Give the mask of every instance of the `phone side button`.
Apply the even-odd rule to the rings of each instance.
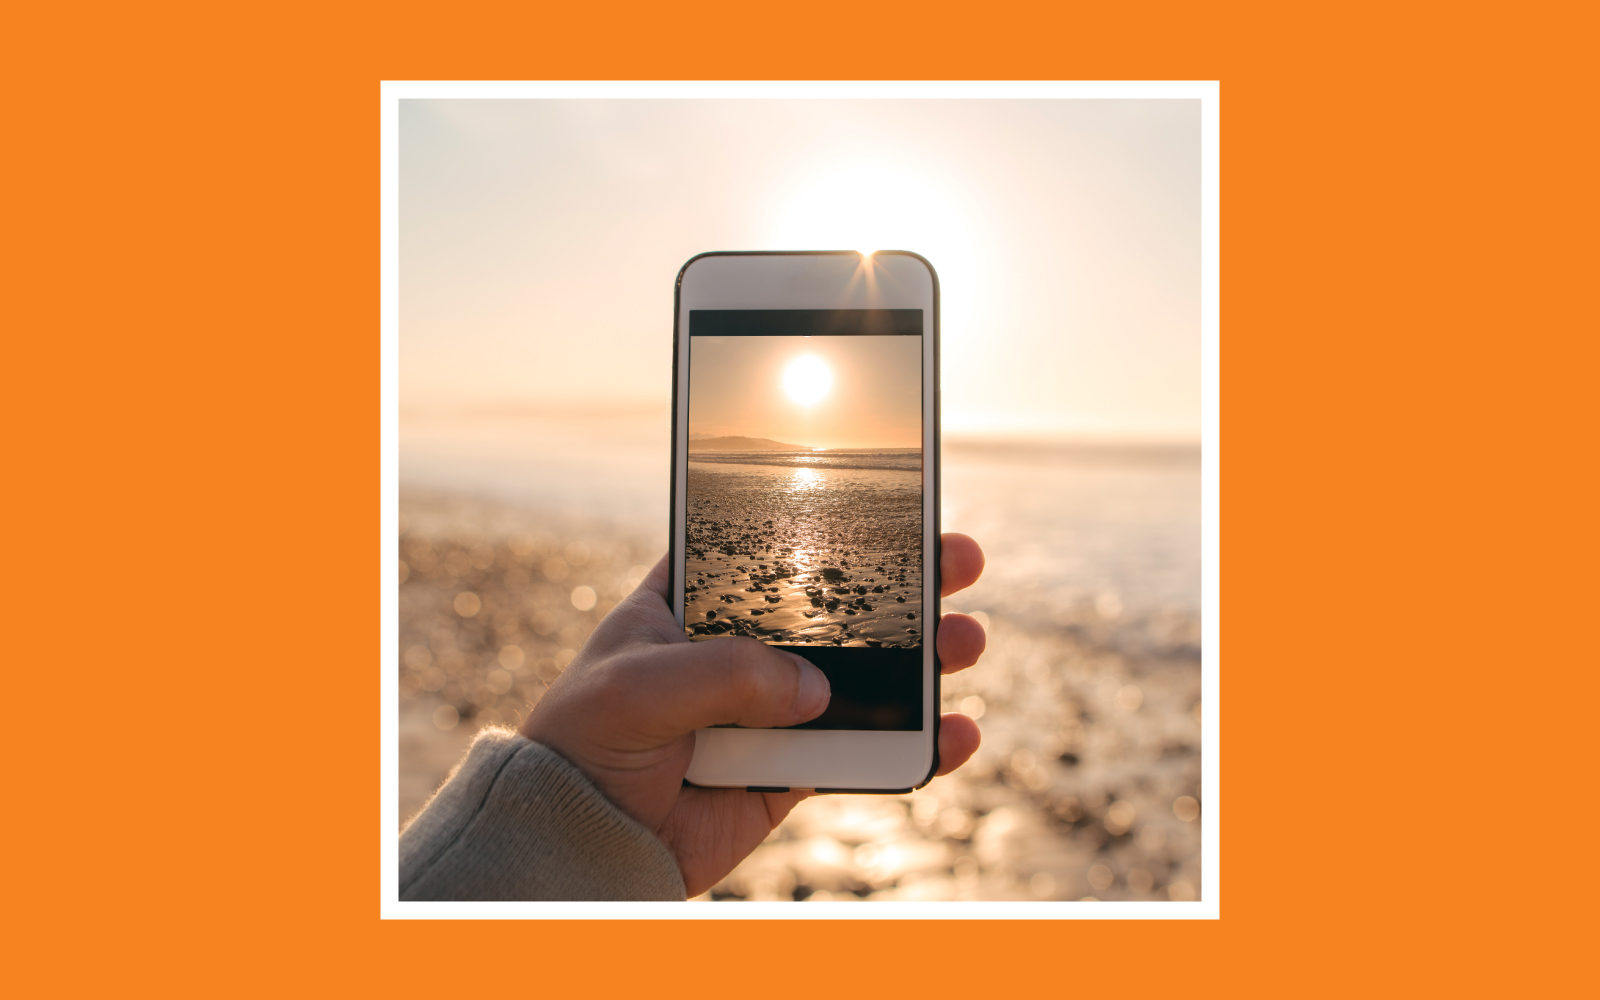
[[[765,786],[747,786],[747,792],[760,793],[785,793],[791,790],[787,787]]]

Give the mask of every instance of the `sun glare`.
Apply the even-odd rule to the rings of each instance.
[[[886,164],[860,164],[819,175],[791,195],[774,220],[773,244],[784,248],[828,250],[858,248],[867,262],[880,250],[908,250],[922,254],[932,262],[940,274],[942,319],[946,330],[961,329],[980,295],[977,234],[968,223],[969,213],[956,187],[934,183],[917,168],[897,169]]]
[[[831,389],[832,374],[827,365],[815,357],[805,356],[794,359],[784,370],[783,387],[791,398],[804,405],[814,404],[826,396]]]

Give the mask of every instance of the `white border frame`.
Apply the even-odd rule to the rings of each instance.
[[[1219,655],[1220,651],[1219,498],[1220,455],[1219,382],[1220,262],[1219,209],[1219,83],[1215,81],[576,81],[384,82],[380,85],[380,427],[380,762],[380,916],[385,919],[1063,919],[1215,919],[1220,917]],[[1042,902],[820,903],[762,902],[700,905],[642,902],[398,902],[398,677],[393,667],[398,661],[398,552],[394,543],[398,521],[399,202],[398,147],[399,100],[421,98],[530,99],[1198,99],[1201,103],[1202,566],[1202,733],[1201,900],[1197,902]]]

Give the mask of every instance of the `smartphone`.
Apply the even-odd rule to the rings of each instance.
[[[940,669],[934,652],[939,596],[939,289],[933,265],[914,252],[711,252],[692,258],[678,273],[675,310],[670,601],[689,641],[713,642],[744,635],[805,657],[827,674],[833,692],[826,712],[804,725],[777,730],[721,726],[697,731],[689,783],[764,791],[804,788],[827,792],[904,793],[927,782],[936,770]]]

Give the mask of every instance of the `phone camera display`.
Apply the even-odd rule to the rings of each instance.
[[[852,728],[907,728],[920,707],[920,671],[923,640],[923,568],[922,343],[920,310],[693,311],[691,318],[684,562],[684,624],[689,638],[699,642],[733,634],[795,649],[834,677],[839,670],[870,669],[878,689],[894,677],[897,694],[881,689],[870,701],[881,702]],[[845,650],[884,651],[865,658]]]

